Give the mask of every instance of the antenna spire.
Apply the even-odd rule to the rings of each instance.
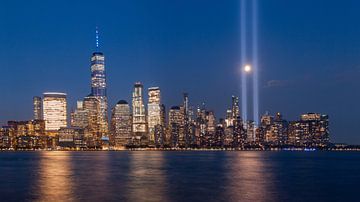
[[[96,50],[100,49],[99,48],[99,33],[97,25],[96,27]]]

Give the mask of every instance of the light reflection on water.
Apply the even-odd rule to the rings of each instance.
[[[357,184],[360,179],[360,153],[324,153],[247,152],[150,152],[16,152],[0,153],[0,201],[286,201],[290,200],[305,201],[344,201],[357,199]]]
[[[275,200],[274,195],[273,197],[271,185],[276,183],[274,183],[274,179],[272,179],[271,172],[265,168],[267,161],[263,157],[261,153],[257,152],[251,152],[243,153],[239,152],[241,153],[237,153],[236,157],[228,161],[228,172],[226,173],[229,187],[228,194],[231,201],[239,201],[243,200],[250,201],[262,201]]]
[[[35,182],[33,192],[38,194],[36,198],[40,201],[50,201],[56,199],[65,199],[70,201],[74,201],[73,184],[73,177],[71,160],[70,153],[64,152],[41,152],[40,155],[40,160],[38,170],[38,177]]]
[[[163,168],[164,164],[164,157],[162,152],[158,152],[142,153],[135,152],[130,154],[130,167],[129,178],[130,178],[126,187],[129,198],[127,198],[131,201],[145,201],[149,200],[154,201],[169,201],[166,190],[167,186],[166,175]]]

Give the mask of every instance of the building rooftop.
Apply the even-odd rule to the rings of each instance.
[[[116,103],[118,104],[128,104],[128,102],[124,100],[121,100]]]
[[[66,97],[67,94],[66,93],[58,92],[45,92],[43,93],[44,97]]]
[[[172,106],[171,109],[176,110],[180,110],[180,107],[178,106]]]

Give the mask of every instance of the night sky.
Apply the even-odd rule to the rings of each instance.
[[[208,108],[215,110],[217,118],[224,117],[226,108],[230,107],[232,94],[240,96],[241,83],[239,74],[240,54],[240,0],[171,0],[73,1],[25,1],[13,0],[2,2],[0,9],[0,67],[1,71],[0,88],[1,94],[0,121],[3,125],[8,120],[26,120],[32,118],[32,97],[47,91],[67,92],[68,96],[69,110],[75,107],[75,102],[90,93],[90,57],[95,48],[95,27],[98,26],[100,31],[100,50],[105,54],[110,109],[120,99],[130,100],[133,83],[140,80],[146,89],[152,86],[160,86],[162,93],[163,101],[167,107],[181,104],[183,91],[189,92],[191,104],[195,106],[205,101]],[[260,112],[282,112],[285,119],[296,120],[302,112],[319,112],[330,116],[331,141],[360,144],[359,124],[360,118],[360,11],[360,1],[356,0],[341,1],[337,0],[259,0],[259,40]]]

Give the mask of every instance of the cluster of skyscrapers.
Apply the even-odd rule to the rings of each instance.
[[[161,91],[159,87],[151,87],[147,89],[148,98],[147,105],[144,101],[144,87],[142,83],[136,82],[133,89],[131,104],[124,100],[120,100],[111,110],[111,119],[109,120],[105,66],[105,55],[97,50],[91,57],[91,93],[77,102],[76,109],[71,112],[69,121],[66,93],[56,92],[45,92],[42,97],[33,97],[33,119],[28,121],[9,121],[7,126],[0,127],[0,149],[113,149],[136,148],[233,148],[237,149],[256,148],[264,149],[274,147],[328,147],[329,140],[328,116],[315,113],[309,113],[301,115],[300,120],[287,122],[279,112],[274,116],[267,114],[263,115],[259,124],[253,121],[242,120],[239,105],[239,98],[235,96],[232,97],[231,107],[227,110],[225,119],[217,119],[213,111],[206,109],[205,104],[195,108],[190,106],[188,93],[184,93],[181,105],[169,107],[168,113],[162,102]]]

